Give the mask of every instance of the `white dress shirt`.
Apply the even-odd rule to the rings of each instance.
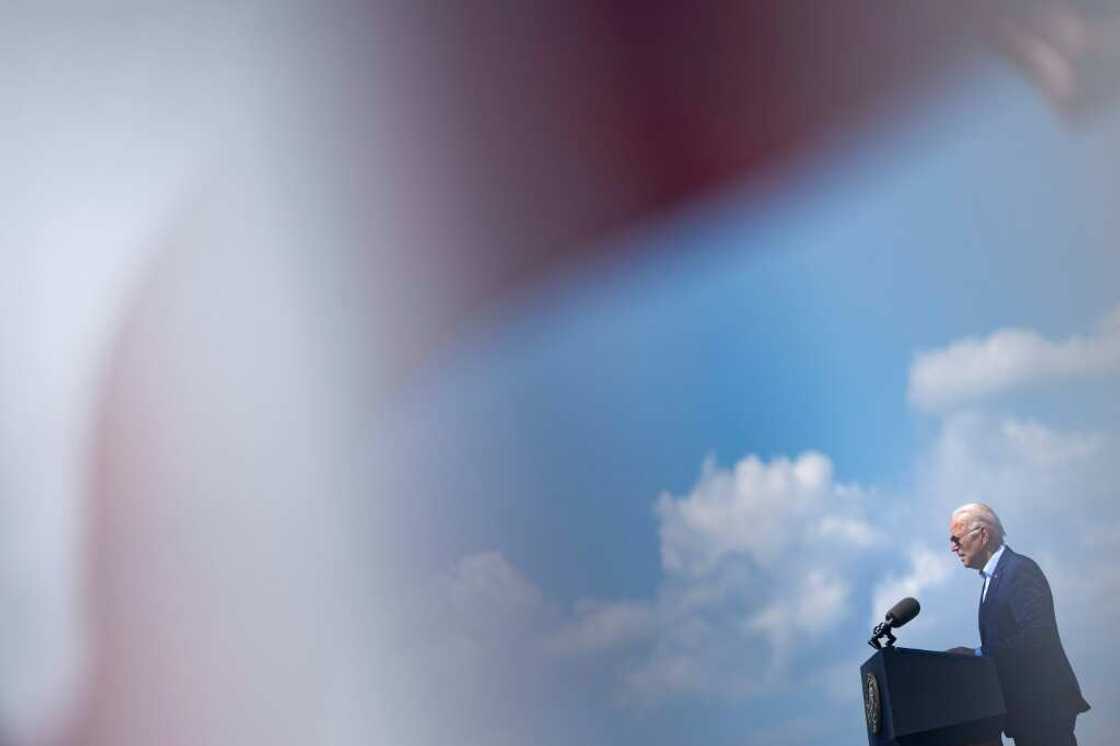
[[[1004,550],[1005,546],[1001,544],[999,548],[995,551],[983,568],[978,572],[984,579],[984,583],[982,591],[982,602],[986,600],[986,596],[990,582],[994,574],[995,569]]]
[[[999,548],[993,553],[983,568],[979,570],[979,574],[984,578],[984,583],[982,591],[981,604],[985,601],[991,579],[994,577],[994,571],[1005,548],[1005,545],[1001,544]],[[978,647],[973,649],[976,656],[982,655],[982,648]]]

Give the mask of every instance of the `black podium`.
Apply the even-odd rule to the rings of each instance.
[[[1000,742],[1005,706],[994,663],[988,658],[977,656],[973,657],[932,651],[891,647],[878,651],[860,667],[870,746],[970,746]]]

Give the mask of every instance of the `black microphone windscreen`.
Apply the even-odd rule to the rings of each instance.
[[[919,614],[920,606],[917,600],[911,597],[906,597],[894,605],[886,614],[886,620],[892,627],[897,628],[902,626]]]

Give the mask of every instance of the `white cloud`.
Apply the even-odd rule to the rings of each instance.
[[[869,548],[882,542],[883,538],[880,532],[863,520],[847,517],[829,515],[821,518],[814,528],[817,537],[826,540],[835,540],[847,543],[860,548]]]
[[[541,742],[540,733],[565,733],[582,743],[603,743],[590,723],[565,723],[565,715],[584,706],[582,699],[596,672],[570,665],[581,655],[594,662],[595,647],[613,634],[609,626],[626,627],[610,611],[599,614],[587,607],[570,613],[548,599],[541,589],[498,551],[486,551],[464,556],[448,570],[425,578],[413,577],[405,590],[384,602],[379,611],[392,628],[367,651],[371,662],[378,710],[369,714],[379,732],[399,733],[401,742],[421,744],[484,744]],[[571,627],[587,621],[583,637],[570,633]],[[557,639],[567,643],[566,649],[556,646]]]
[[[847,574],[882,538],[863,515],[869,494],[859,487],[835,483],[832,462],[821,453],[807,452],[794,459],[780,457],[767,462],[751,454],[729,469],[720,469],[710,460],[704,464],[698,483],[682,498],[662,494],[657,503],[664,577],[655,608],[658,621],[657,639],[648,654],[630,663],[624,682],[630,694],[641,699],[655,699],[679,693],[703,693],[720,697],[747,697],[765,686],[783,685],[796,650],[814,645],[848,618],[852,609],[852,586]]]
[[[820,634],[840,619],[845,611],[850,593],[849,585],[837,576],[826,571],[815,571],[807,576],[801,586],[798,601],[795,607],[794,623],[800,629],[813,634]]]
[[[462,557],[451,570],[419,586],[411,598],[405,600],[407,607],[404,619],[410,628],[402,630],[404,638],[437,648],[472,651],[469,655],[483,657],[494,655],[504,658],[506,654],[523,655],[533,647],[536,637],[543,631],[554,628],[559,622],[558,611],[546,601],[544,594],[500,553],[488,551]]]
[[[910,368],[908,394],[910,402],[926,412],[946,411],[983,397],[1048,381],[1120,372],[1120,306],[1100,324],[1095,334],[1084,336],[1075,335],[1063,340],[1049,340],[1033,330],[1016,328],[1001,329],[983,338],[971,337],[954,342],[947,347],[918,354]]]
[[[594,652],[650,639],[656,633],[656,617],[654,608],[650,603],[638,601],[621,601],[617,602],[582,600],[576,604],[573,618],[548,642],[556,651],[568,654]]]
[[[784,641],[784,636],[797,631],[819,633],[835,622],[844,611],[849,592],[849,586],[840,579],[822,570],[810,572],[797,586],[797,593],[791,597],[780,598],[749,618],[747,624],[749,629],[763,632]]]
[[[850,586],[839,577],[824,570],[815,570],[806,575],[796,587],[796,593],[782,596],[747,619],[746,626],[749,631],[764,634],[771,643],[770,673],[780,674],[787,664],[793,645],[807,636],[817,637],[840,620],[846,611],[850,593]]]
[[[762,566],[772,565],[798,537],[802,526],[823,509],[835,491],[832,484],[832,465],[828,458],[816,452],[809,452],[792,461],[782,457],[765,464],[755,455],[748,456],[729,470],[721,470],[711,461],[706,462],[699,482],[684,499],[676,499],[666,494],[659,499],[656,508],[660,523],[662,565],[668,573],[698,575],[708,572],[723,558],[736,555],[748,557]]]
[[[1098,456],[1105,444],[1105,438],[1099,433],[1058,432],[1037,422],[1012,419],[1005,419],[1000,426],[1000,433],[1009,450],[1031,465],[1044,468],[1068,467]]]
[[[485,613],[503,617],[531,614],[538,610],[543,601],[541,592],[519,572],[498,552],[485,552],[464,557],[445,581],[448,597],[459,612],[475,612],[485,609]]]
[[[910,568],[905,574],[888,576],[873,589],[869,629],[883,620],[886,613],[896,602],[905,597],[913,597],[920,600],[924,592],[945,582],[954,568],[955,558],[946,551],[937,552],[925,546],[916,546],[909,553]]]
[[[1058,429],[1030,419],[997,417],[977,412],[962,412],[948,417],[943,421],[937,437],[925,456],[920,471],[921,492],[926,499],[945,513],[958,505],[971,500],[981,500],[1027,523],[1045,517],[1066,519],[1062,514],[1072,503],[1081,511],[1104,511],[1114,496],[1116,439],[1108,433]],[[1012,537],[1017,532],[1008,524]]]

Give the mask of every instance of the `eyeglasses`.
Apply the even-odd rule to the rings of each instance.
[[[960,537],[951,535],[949,539],[950,544],[955,548],[959,548],[961,544],[962,539],[975,532],[985,527],[982,526],[976,526],[968,531]]]

